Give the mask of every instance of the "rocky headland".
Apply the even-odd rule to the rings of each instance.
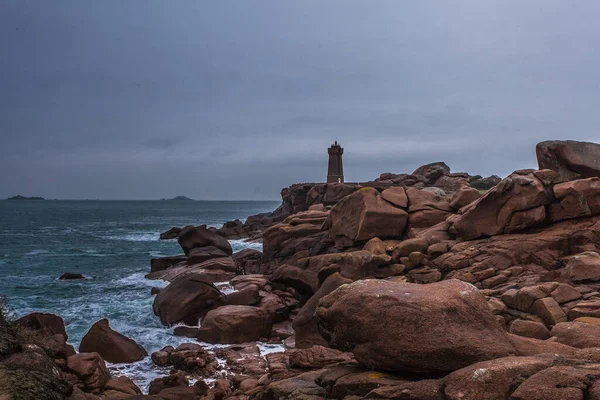
[[[163,240],[177,240],[184,254],[152,259],[148,278],[169,281],[165,288],[154,290],[153,311],[165,326],[175,326],[175,334],[189,338],[189,344],[168,346],[150,355],[155,366],[172,369],[170,374],[153,380],[146,395],[129,378],[112,376],[105,363],[133,363],[145,358],[146,349],[112,329],[108,320],[97,321],[80,343],[79,354],[69,345],[64,323],[57,315],[34,313],[10,323],[0,314],[0,399],[128,399],[132,400],[219,399],[291,399],[536,400],[569,399],[600,399],[600,144],[556,140],[536,145],[538,170],[517,170],[504,179],[454,173],[443,163],[428,164],[409,174],[384,174],[369,183],[296,184],[282,190],[282,204],[276,211],[226,223],[221,229],[199,226],[175,227],[160,235]],[[230,239],[262,240],[263,251],[248,249],[233,253]],[[264,355],[263,344],[279,344],[282,350]]]

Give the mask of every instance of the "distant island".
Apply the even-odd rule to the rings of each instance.
[[[162,199],[160,200],[167,201],[194,201],[194,200],[185,196],[177,196],[171,199]]]
[[[21,195],[17,195],[9,198],[6,200],[46,200],[42,197],[26,197]]]

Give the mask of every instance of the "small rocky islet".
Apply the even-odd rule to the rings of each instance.
[[[69,343],[63,320],[57,315],[34,313],[10,323],[0,313],[0,399],[145,399],[149,400],[202,399],[384,399],[451,400],[513,399],[517,400],[600,399],[600,161],[600,144],[555,140],[536,145],[538,170],[517,170],[504,179],[454,173],[443,163],[428,164],[409,174],[384,174],[372,182],[297,184],[282,190],[282,205],[273,212],[229,222],[219,229],[200,226],[175,227],[161,234],[161,240],[177,240],[184,254],[152,259],[148,278],[169,281],[167,287],[154,290],[153,311],[165,326],[175,326],[175,334],[188,337],[190,343],[167,347],[150,355],[155,366],[170,369],[171,373],[152,381],[146,395],[129,377],[113,375],[105,363],[135,363],[148,356],[142,346],[112,329],[108,320],[97,321],[80,343],[78,354]],[[248,249],[233,254],[231,239],[261,240],[264,252]],[[281,344],[282,351],[265,354],[260,349],[266,344]]]

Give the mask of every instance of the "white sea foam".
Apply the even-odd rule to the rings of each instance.
[[[115,235],[100,236],[104,239],[121,241],[144,242],[150,242],[159,241],[159,234],[155,233],[149,233],[147,232],[143,233],[135,233]]]
[[[35,249],[27,253],[25,253],[25,256],[33,256],[38,255],[47,254],[51,251],[44,249]]]
[[[254,249],[261,251],[262,251],[264,245],[260,242],[249,242],[242,240],[230,240],[230,243],[234,251],[239,251],[243,249],[249,248]]]
[[[265,357],[267,354],[283,352],[285,351],[285,347],[281,344],[269,344],[260,342],[258,345],[261,356]]]
[[[133,274],[132,274],[122,278],[114,279],[111,283],[122,285],[131,285],[152,287],[157,286],[165,285],[161,287],[165,286],[169,283],[161,280],[149,280],[145,278],[146,272],[138,272]]]

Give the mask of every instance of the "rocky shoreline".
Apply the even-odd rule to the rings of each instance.
[[[150,355],[153,363],[172,372],[153,381],[145,395],[129,377],[112,375],[105,363],[135,363],[149,356],[142,346],[112,329],[108,320],[97,321],[79,344],[79,353],[69,344],[64,322],[58,315],[35,313],[10,323],[0,313],[0,399],[145,399],[149,400],[202,399],[385,399],[452,400],[512,399],[517,400],[600,399],[600,158],[600,145],[573,141],[556,141],[539,143],[536,152],[539,170],[519,170],[502,180],[452,172],[444,163],[427,164],[410,174],[383,174],[375,181],[359,183],[297,184],[282,190],[282,204],[276,211],[226,223],[221,229],[199,226],[175,227],[160,235],[163,240],[177,240],[184,254],[152,259],[148,278],[170,282],[164,289],[154,288],[153,312],[165,326],[174,326],[176,335],[190,338],[188,343],[176,347],[168,346]],[[247,249],[234,253],[228,240],[262,240],[263,251]],[[281,351],[263,351],[266,345],[278,346]]]

